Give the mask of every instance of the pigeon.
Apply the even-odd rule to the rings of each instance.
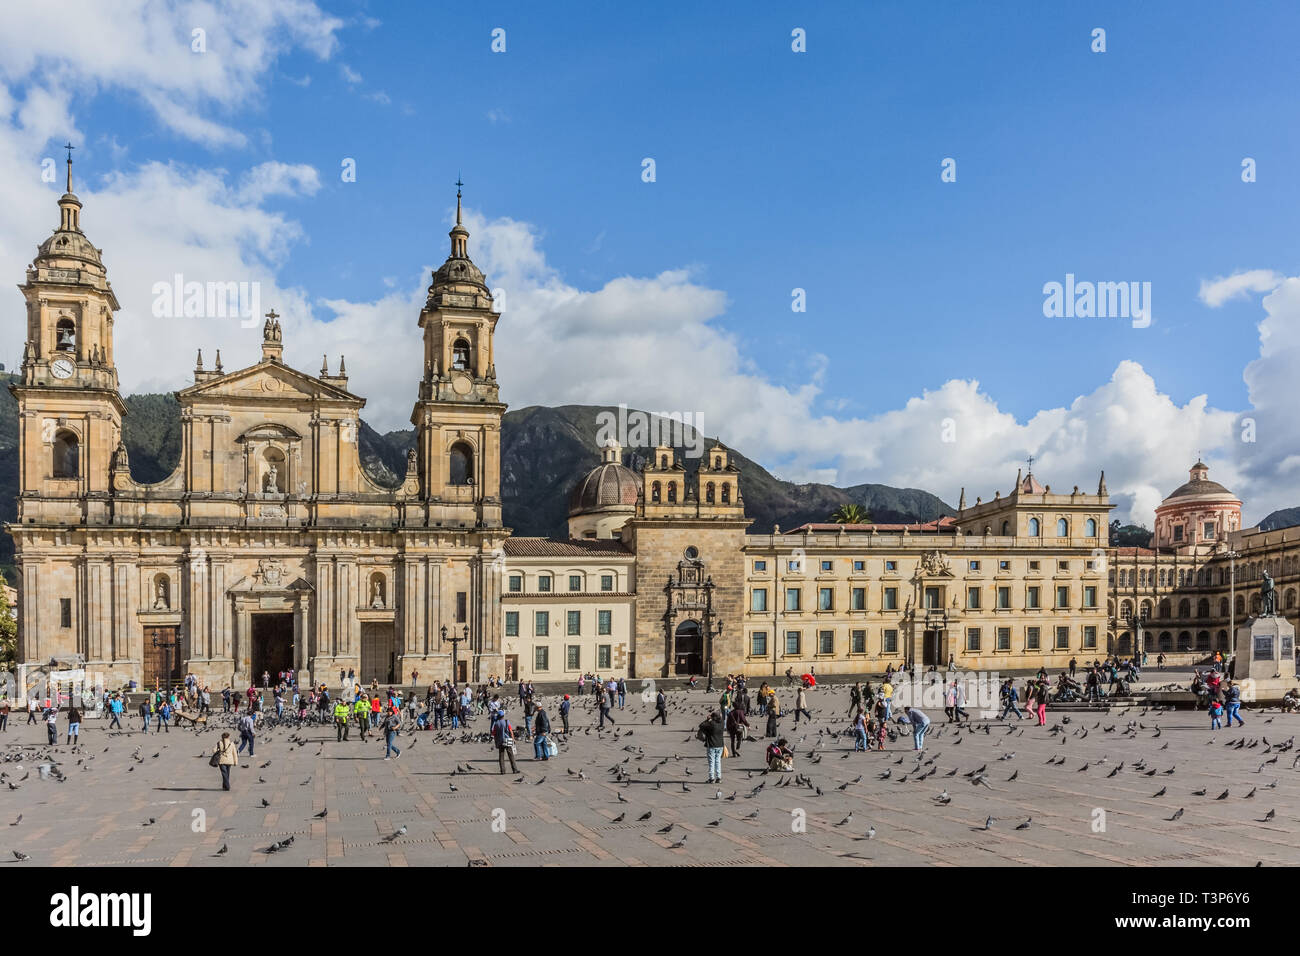
[[[150,817],[147,822],[142,824],[142,826],[149,826],[155,824],[156,818]]]
[[[261,806],[264,808],[269,807],[269,801],[265,798],[261,798]]]
[[[1018,770],[1017,770],[1009,777],[1007,782],[1011,782],[1015,781],[1018,777]]]
[[[22,819],[23,819],[23,815],[20,813],[16,819],[16,820],[11,823],[10,826],[16,826],[20,824]]]
[[[652,811],[648,811],[638,818],[639,822],[643,822],[649,820],[652,816]]]
[[[323,808],[320,812],[314,815],[315,818],[319,819],[323,819],[327,816],[328,808]]]
[[[1207,792],[1206,788],[1193,791],[1193,795],[1198,796],[1205,796]]]
[[[214,854],[218,856],[225,855],[229,849],[228,844],[223,844],[223,846]]]
[[[31,857],[21,851],[14,850],[12,851],[14,858],[18,861],[29,861]]]
[[[985,830],[990,830],[994,821],[994,819],[991,815],[986,818],[986,820],[982,829]]]
[[[945,788],[935,799],[939,803],[945,805],[951,802],[951,798]]]
[[[676,824],[670,823],[664,827],[660,828],[657,832],[661,834],[665,834],[671,831]]]
[[[626,814],[621,812],[616,818],[613,818],[612,823],[620,823],[624,821]]]
[[[1167,791],[1167,787],[1162,787],[1157,793],[1153,794],[1153,798],[1161,797],[1165,795]]]
[[[873,839],[877,832],[875,827],[872,824],[868,829],[866,837],[869,840]]]
[[[847,816],[834,826],[839,827],[844,826],[848,824],[852,821],[853,815],[851,811],[850,811]]]
[[[712,827],[716,827],[720,826],[721,822],[721,818],[718,819],[707,824],[707,826]]]
[[[1024,822],[1016,826],[1016,830],[1025,830],[1029,828],[1032,821],[1032,816]]]
[[[1184,812],[1184,808],[1180,808],[1169,818],[1168,818],[1170,822],[1178,820],[1182,817]]]
[[[1214,799],[1218,800],[1222,800],[1226,799],[1229,795],[1229,790],[1225,789],[1219,796]]]
[[[402,825],[398,830],[383,839],[382,842],[392,842],[400,837],[405,835],[408,831],[406,826]]]

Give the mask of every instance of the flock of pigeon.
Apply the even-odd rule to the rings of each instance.
[[[764,832],[790,834],[792,814],[804,814],[806,843],[828,859],[917,861],[905,852],[932,831],[952,830],[964,816],[969,832],[1015,832],[1047,827],[1059,834],[1088,833],[1081,805],[1122,805],[1153,831],[1172,824],[1218,824],[1224,817],[1203,814],[1199,806],[1249,801],[1271,804],[1235,816],[1231,822],[1266,827],[1295,823],[1292,805],[1276,799],[1300,768],[1294,737],[1282,724],[1297,718],[1257,710],[1247,714],[1248,727],[1232,731],[1205,731],[1201,713],[1137,707],[1057,712],[1048,728],[1029,721],[976,720],[946,724],[938,713],[924,751],[914,751],[908,726],[894,726],[886,752],[854,752],[845,688],[831,686],[808,694],[813,717],[798,724],[783,716],[780,731],[795,751],[794,772],[770,772],[763,763],[764,740],[749,740],[740,755],[724,761],[724,785],[699,784],[705,752],[694,731],[718,699],[697,689],[670,691],[668,724],[650,726],[654,705],[631,692],[626,710],[613,710],[617,724],[598,729],[593,697],[573,697],[572,734],[559,736],[560,755],[549,763],[531,762],[531,743],[519,740],[522,773],[501,777],[484,715],[467,728],[404,732],[403,753],[417,747],[415,761],[403,760],[400,773],[416,770],[435,807],[441,774],[445,793],[510,798],[516,785],[544,788],[556,816],[564,817],[566,796],[586,827],[639,831],[663,851],[698,846],[710,831],[731,829],[762,847]],[[98,769],[140,774],[150,784],[162,779],[201,788],[216,784],[206,759],[232,716],[215,713],[208,722],[170,738],[89,728],[78,747],[55,747],[0,743],[0,794],[30,813],[49,799],[41,787],[94,786]],[[281,823],[300,801],[261,774],[279,760],[292,767],[369,747],[380,761],[383,737],[337,744],[330,724],[270,723],[258,733],[257,748],[272,758],[241,763],[232,774],[236,799],[255,809],[278,808]],[[304,847],[290,835],[256,846],[264,854],[283,854]],[[413,818],[377,842],[398,845],[422,822]],[[193,738],[191,765],[159,758]],[[864,857],[851,843],[878,840],[879,857]],[[103,759],[115,747],[131,750],[124,766]],[[331,821],[328,808],[303,814],[305,821]],[[1026,853],[1042,848],[1052,860],[1050,842],[1019,847]],[[1292,836],[1280,828],[1276,841],[1285,852]],[[543,700],[558,729],[554,695]],[[1166,755],[1173,739],[1184,766]],[[752,730],[762,731],[766,719],[751,715]],[[30,861],[30,854],[14,849],[14,861]],[[1147,793],[1136,789],[1141,778],[1151,778]],[[1193,745],[1206,756],[1187,760]],[[211,856],[228,857],[229,842]],[[151,816],[138,827],[158,827]],[[21,827],[22,812],[8,825]]]

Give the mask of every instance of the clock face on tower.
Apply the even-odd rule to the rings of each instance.
[[[65,358],[60,358],[51,363],[51,371],[54,376],[59,379],[68,379],[75,373],[75,367],[72,362]]]

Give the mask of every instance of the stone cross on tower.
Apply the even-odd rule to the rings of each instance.
[[[272,308],[266,315],[267,320],[264,326],[264,337],[262,345],[262,355],[263,361],[281,361],[283,351],[281,326],[278,320],[279,316]]]

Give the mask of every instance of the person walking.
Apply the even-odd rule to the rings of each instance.
[[[884,720],[888,721],[891,715],[893,700],[893,694],[892,675],[887,667],[887,672],[880,691],[880,699],[883,701],[885,709],[884,714]]]
[[[1076,676],[1077,662],[1077,658],[1072,657],[1069,662],[1069,675],[1072,679]]]
[[[114,694],[109,703],[109,708],[111,715],[109,730],[115,727],[120,730],[123,730],[120,720],[124,710],[124,704],[122,699],[119,694]]]
[[[563,732],[567,737],[570,732],[569,716],[571,708],[571,704],[570,695],[565,694],[559,706],[559,711],[563,726]]]
[[[1018,692],[1009,678],[1004,685],[1005,696],[1004,697],[1004,707],[998,719],[1001,720],[1007,717],[1008,712],[1014,712],[1018,719],[1023,719],[1024,715],[1019,709],[1017,705],[1018,697]]]
[[[244,746],[248,745],[250,758],[255,756],[255,718],[253,714],[247,712],[239,718],[238,726],[241,737],[237,752],[242,753]]]
[[[656,712],[654,717],[650,721],[651,725],[659,719],[666,728],[666,697],[662,690],[658,690],[656,694],[655,707]]]
[[[781,715],[780,705],[774,689],[769,695],[767,704],[765,737],[770,738],[775,738],[778,733],[778,721]]]
[[[169,726],[172,710],[170,702],[165,698],[156,714],[157,720],[157,725],[155,729],[155,734],[160,726],[165,732],[169,733]]]
[[[58,712],[54,707],[50,706],[45,709],[44,714],[47,730],[48,741],[49,745],[53,746],[57,744],[57,738],[58,734],[57,727]]]
[[[1217,699],[1212,699],[1209,704],[1208,711],[1211,718],[1211,729],[1222,729],[1222,716],[1224,711],[1223,706]]]
[[[850,705],[847,713],[853,715],[857,713],[861,710],[862,700],[862,690],[860,684],[855,681],[850,690]]]
[[[497,748],[500,774],[504,775],[506,771],[506,763],[508,758],[512,773],[518,773],[518,769],[515,755],[515,743],[511,727],[503,711],[497,711],[496,719],[491,728],[491,736]]]
[[[400,731],[401,719],[400,710],[396,707],[390,707],[380,728],[384,734],[386,746],[384,760],[400,758],[400,749],[395,746],[394,742]]]
[[[610,712],[612,704],[612,695],[604,691],[604,689],[598,687],[597,691],[599,711],[599,720],[598,729],[603,729],[606,719],[612,724],[616,724]]]
[[[709,771],[708,783],[722,782],[722,755],[724,747],[724,724],[720,711],[714,710],[699,726],[697,730],[697,739],[701,740],[705,745]]]
[[[1240,717],[1239,713],[1241,702],[1241,690],[1234,682],[1229,681],[1225,692],[1226,706],[1226,725],[1231,729],[1233,718],[1237,720],[1239,726],[1244,726],[1244,722]]]
[[[738,706],[734,706],[726,718],[726,726],[731,743],[731,753],[734,758],[740,755],[740,744],[745,740],[748,724],[744,710]]]
[[[82,719],[82,714],[75,704],[70,701],[67,715],[68,723],[67,745],[75,745],[78,740],[80,726]]]
[[[341,695],[339,699],[335,704],[333,712],[336,729],[336,742],[347,742],[349,735],[349,709]]]
[[[7,731],[7,725],[11,707],[7,694],[0,701],[0,732]]]
[[[538,704],[530,694],[524,699],[523,706],[523,720],[525,736],[525,740],[532,740],[532,725],[534,716],[538,708]]]
[[[1049,692],[1047,681],[1039,681],[1035,687],[1033,699],[1033,706],[1038,718],[1038,726],[1046,726],[1046,713],[1047,709]]]
[[[625,707],[625,702],[627,690],[626,679],[620,676],[617,683],[617,688],[618,708],[622,711]]]
[[[226,791],[230,791],[230,769],[237,763],[238,753],[229,732],[223,732],[220,740],[214,749],[214,756],[221,775],[222,789]]]
[[[866,752],[868,748],[867,723],[865,713],[860,706],[855,715],[853,727],[855,738],[854,752]]]
[[[794,722],[797,727],[799,716],[802,712],[806,720],[811,721],[811,716],[806,708],[807,699],[805,686],[801,683],[797,691],[796,702],[796,706],[794,714]]]
[[[922,752],[924,745],[924,738],[931,722],[927,715],[915,707],[908,707],[905,712],[909,722],[912,726],[914,738],[914,749]]]
[[[38,701],[35,696],[29,698],[27,704],[29,717],[27,725],[38,723],[37,719]]]
[[[353,714],[357,723],[361,741],[366,741],[370,721],[371,703],[368,697],[362,692],[353,705]]]
[[[543,706],[539,703],[536,708],[533,720],[534,746],[535,758],[544,761],[549,760],[549,753],[548,749],[551,726],[549,718]]]

